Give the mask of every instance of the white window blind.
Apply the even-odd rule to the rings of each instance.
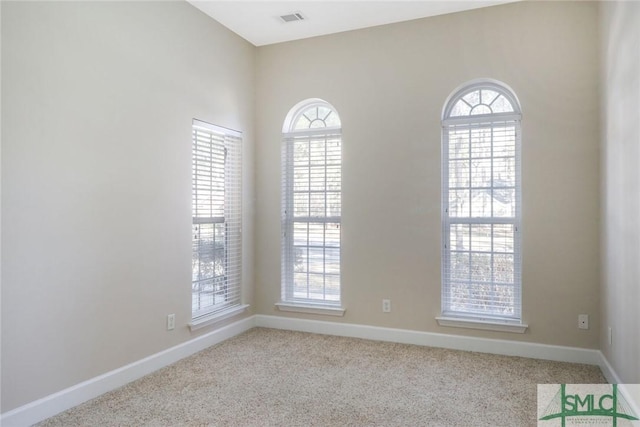
[[[469,85],[456,92],[446,106],[443,119],[443,176],[442,180],[443,258],[442,312],[443,316],[521,322],[521,216],[520,111],[516,97],[504,86],[491,82],[482,82]]]
[[[282,298],[284,302],[305,304],[339,306],[341,301],[340,288],[341,187],[341,169],[342,165],[340,121],[336,112],[328,104],[313,102],[294,111],[289,131],[284,134],[282,154]]]
[[[242,185],[241,156],[242,142],[241,133],[193,119],[192,134],[192,316],[194,320],[240,304],[241,300],[241,264],[242,254],[241,239]]]

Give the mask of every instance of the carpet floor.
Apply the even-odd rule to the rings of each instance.
[[[593,366],[478,353],[261,328],[256,328],[196,354],[129,384],[37,424],[42,427],[66,426],[436,426],[457,427],[536,426],[537,410],[537,383],[606,383],[599,367]]]

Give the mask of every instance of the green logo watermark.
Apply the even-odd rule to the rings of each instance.
[[[610,385],[606,384],[556,384],[554,385],[538,385],[538,401],[539,409],[538,416],[538,426],[557,426],[578,425],[623,427],[624,426],[640,426],[638,415],[633,411],[631,406],[625,397],[619,390],[617,384]],[[549,399],[549,395],[553,396],[548,402],[542,411],[541,399]]]

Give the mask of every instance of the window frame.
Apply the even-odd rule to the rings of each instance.
[[[201,239],[196,238],[194,227],[205,224],[224,224],[223,264],[224,302],[215,303],[218,291],[214,289],[210,291],[214,303],[201,308],[194,308],[194,297],[197,292],[195,288],[197,280],[193,279],[193,264],[192,268],[192,321],[189,325],[193,330],[244,311],[248,306],[242,304],[242,150],[243,143],[242,132],[219,126],[193,118],[192,125],[192,264],[197,253],[198,261],[206,249],[195,249],[197,241],[201,246]],[[205,194],[205,205],[207,196],[213,198],[212,194],[214,185],[214,174],[223,174],[223,193],[222,202],[208,202],[210,212],[215,210],[223,214],[209,217],[200,216],[198,209],[202,202],[198,197],[202,182],[211,184],[202,190]],[[215,169],[214,150],[224,150],[224,162],[221,168]],[[211,169],[199,183],[197,176],[203,176],[195,172],[199,160],[201,165],[209,165]],[[211,146],[209,157],[202,157],[202,152],[196,153],[198,146]],[[212,253],[216,251],[215,229],[212,242]],[[209,142],[203,142],[208,138]],[[215,273],[213,277],[215,283]]]
[[[455,90],[448,98],[444,105],[442,115],[442,277],[441,316],[436,318],[441,326],[450,326],[523,333],[527,326],[522,321],[522,205],[521,140],[522,136],[521,127],[522,114],[520,104],[513,90],[502,82],[486,79],[478,79],[464,84]],[[515,165],[514,188],[515,211],[513,217],[498,217],[493,211],[489,217],[476,217],[470,212],[468,216],[452,217],[450,213],[449,198],[450,183],[449,170],[450,159],[449,146],[449,133],[458,126],[464,128],[491,129],[491,158],[492,166],[496,157],[493,152],[494,136],[494,127],[501,124],[514,127],[514,161]],[[500,315],[475,311],[454,310],[451,306],[451,261],[452,249],[449,242],[452,224],[475,224],[490,225],[492,230],[494,224],[508,224],[513,226],[513,282],[514,290],[513,315]],[[473,108],[470,104],[469,113],[465,115],[452,115],[457,102],[472,93],[481,90],[490,90],[498,93],[492,103],[502,95],[511,105],[513,111],[484,114],[472,114]],[[491,270],[492,281],[486,282],[494,287],[497,282],[493,279],[495,271],[492,263]],[[472,147],[470,139],[469,144],[469,163],[473,158],[471,154]],[[493,246],[490,253],[492,261],[496,252]],[[491,241],[493,245],[494,234],[491,230]],[[468,189],[474,188],[469,180]],[[492,178],[491,191],[495,187]],[[473,279],[468,278],[469,286]],[[473,253],[471,248],[468,253]]]
[[[300,102],[290,110],[283,124],[281,170],[282,176],[281,199],[281,257],[281,301],[276,304],[278,310],[341,316],[345,313],[342,307],[341,259],[342,217],[342,143],[341,123],[339,115],[334,107],[325,101],[315,98]],[[294,238],[294,228],[296,223],[303,224],[324,224],[322,254],[323,267],[327,264],[327,247],[335,251],[336,246],[326,246],[327,224],[338,224],[339,229],[337,250],[340,258],[338,262],[338,274],[330,273],[333,277],[337,276],[339,289],[337,300],[327,299],[325,292],[327,272],[323,271],[323,298],[303,298],[294,296],[295,243]],[[327,162],[328,140],[338,141],[339,190],[328,190],[326,182],[323,191],[325,215],[312,215],[311,211],[305,216],[295,216],[294,211],[294,168],[294,144],[302,143],[322,142],[325,157],[324,162],[318,163],[313,167],[323,167],[326,179],[327,167],[332,165]],[[328,119],[330,113],[334,115],[340,125],[336,126],[334,120],[331,124],[316,128],[296,129],[297,122],[305,112],[318,107],[331,111],[323,119]],[[327,215],[327,194],[339,192],[340,202],[340,215]],[[311,190],[311,181],[309,181],[309,189],[300,191],[310,195],[318,190]],[[306,287],[310,290],[310,283],[306,282]],[[309,157],[309,166],[311,169],[311,157]],[[307,251],[312,247],[307,243]]]

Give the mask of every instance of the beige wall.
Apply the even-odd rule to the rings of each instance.
[[[255,48],[185,2],[2,2],[2,329],[2,413],[9,410],[193,338],[186,325],[190,320],[190,275],[191,119],[195,118],[245,131],[245,297],[252,304],[253,120],[253,89]],[[166,331],[166,314],[176,313],[176,331]]]
[[[630,2],[606,2],[601,5],[602,45],[602,111],[603,115],[602,176],[603,201],[602,206],[602,241],[603,245],[602,270],[602,325],[600,345],[603,352],[624,383],[640,383],[640,174],[640,3]],[[612,327],[612,345],[609,344],[608,327]]]
[[[322,98],[336,107],[343,122],[343,299],[347,312],[343,319],[299,315],[295,316],[425,331],[510,339],[597,349],[600,327],[598,296],[599,268],[599,119],[597,6],[592,3],[523,2],[258,48],[257,60],[256,233],[256,298],[259,314],[280,314],[273,308],[280,296],[280,131],[288,109],[305,98]],[[440,313],[440,265],[441,241],[440,202],[440,114],[446,98],[459,84],[480,77],[499,79],[513,88],[521,101],[523,113],[523,318],[531,326],[525,335],[438,327],[434,318]],[[591,314],[591,330],[577,330],[577,316],[581,313]],[[393,311],[385,315],[381,311],[381,299],[391,298]]]
[[[255,48],[187,4],[175,2],[2,3],[2,413],[194,337],[185,326],[189,320],[190,124],[192,117],[245,131],[244,292],[255,313],[273,314],[280,294],[280,130],[287,111],[300,100],[319,96],[336,106],[344,123],[343,242],[343,300],[348,312],[343,319],[290,315],[325,320],[593,348],[599,347],[600,330],[612,323],[617,337],[639,329],[637,310],[628,307],[620,314],[621,295],[638,297],[637,233],[627,237],[626,221],[603,227],[605,241],[626,248],[623,280],[619,280],[620,258],[606,257],[605,323],[599,317],[599,119],[598,18],[596,5],[589,3],[525,2],[270,46]],[[482,76],[506,82],[518,95],[523,107],[524,281],[523,315],[530,328],[526,335],[439,328],[433,319],[440,312],[440,113],[446,97],[460,84]],[[607,208],[621,202],[637,210],[638,201],[619,192],[637,173],[618,136],[605,140]],[[616,351],[606,350],[625,380],[637,381],[638,340],[615,339]],[[633,32],[618,9],[619,18],[606,20],[628,42]],[[577,314],[591,314],[591,330],[577,330]],[[608,126],[604,135],[629,133],[623,121]],[[623,93],[627,77],[619,76],[604,82]],[[166,314],[177,313],[177,330],[165,331]],[[393,313],[381,314],[381,298],[392,299]],[[625,165],[624,173],[610,167],[610,157]],[[607,52],[620,60],[623,54],[608,48]],[[616,103],[608,102],[606,111],[614,111]]]

